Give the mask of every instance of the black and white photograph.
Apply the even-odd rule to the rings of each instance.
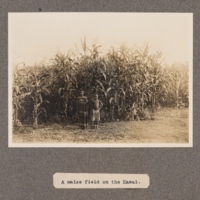
[[[8,13],[8,20],[9,86],[9,147],[189,147],[193,146],[192,120],[193,82],[193,13],[89,13],[39,13]]]

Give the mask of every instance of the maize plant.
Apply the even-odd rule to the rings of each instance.
[[[26,74],[27,73],[26,70],[20,70],[14,73],[13,96],[12,94],[13,111],[13,122],[14,126],[21,126],[21,123],[19,117],[18,118],[20,110],[24,110],[23,109],[22,103],[23,104],[25,100],[25,97],[31,94],[28,90],[28,88],[23,83],[23,78]]]
[[[181,65],[177,64],[175,67],[174,65],[165,70],[165,74],[166,86],[168,97],[166,100],[166,103],[171,104],[178,108],[184,106],[188,106],[189,98],[188,83],[189,79],[188,70],[187,66],[183,64]]]
[[[30,92],[30,96],[32,100],[33,104],[33,109],[32,113],[34,121],[34,127],[37,127],[38,125],[38,118],[40,114],[42,114],[46,115],[46,111],[44,107],[43,106],[44,103],[49,103],[49,101],[48,100],[44,100],[45,95],[49,95],[50,93],[48,86],[49,86],[50,74],[44,69],[41,70],[40,68],[36,67],[34,67],[34,70],[29,71],[27,78],[27,86]]]

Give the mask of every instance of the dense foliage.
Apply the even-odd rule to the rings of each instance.
[[[117,120],[121,119],[126,120],[131,120],[135,116],[139,118],[151,118],[157,107],[164,106],[170,106],[179,107],[188,106],[189,101],[188,96],[188,66],[185,64],[180,64],[169,66],[162,66],[162,56],[160,51],[150,56],[148,46],[143,50],[133,50],[124,45],[121,46],[120,50],[110,50],[105,56],[100,56],[99,49],[100,46],[93,45],[92,49],[88,49],[85,41],[82,42],[83,52],[78,57],[74,54],[66,55],[59,53],[52,59],[50,64],[46,65],[42,64],[29,67],[27,66],[19,69],[13,70],[13,121],[14,125],[19,126],[22,124],[31,123],[37,127],[38,123],[59,122],[63,121],[70,122],[75,121],[76,108],[75,103],[80,90],[84,90],[86,95],[90,100],[96,92],[104,105],[101,111],[101,121]]]

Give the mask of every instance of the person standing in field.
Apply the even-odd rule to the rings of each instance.
[[[82,89],[80,92],[80,96],[78,96],[76,104],[76,111],[78,115],[79,119],[80,124],[81,122],[81,126],[84,130],[87,126],[88,122],[87,117],[88,119],[88,111],[87,106],[88,100],[86,96],[84,96],[84,92]]]
[[[94,99],[91,100],[91,115],[92,127],[93,125],[95,129],[97,129],[99,125],[100,117],[100,110],[103,106],[103,103],[98,99],[98,95],[96,94],[94,98]]]

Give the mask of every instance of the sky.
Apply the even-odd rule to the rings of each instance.
[[[165,64],[172,64],[175,62],[191,62],[192,58],[193,40],[193,15],[190,13],[9,13],[8,23],[9,45],[9,56],[10,62],[14,65],[24,62],[27,65],[33,65],[42,61],[52,59],[58,52],[66,54],[70,51],[77,52],[77,47],[81,52],[81,39],[86,38],[86,41],[89,47],[94,43],[102,46],[100,50],[102,54],[108,51],[111,47],[118,48],[123,44],[125,44],[132,48],[139,48],[144,49],[147,43],[150,49],[150,53],[154,53],[157,51],[162,51]]]

